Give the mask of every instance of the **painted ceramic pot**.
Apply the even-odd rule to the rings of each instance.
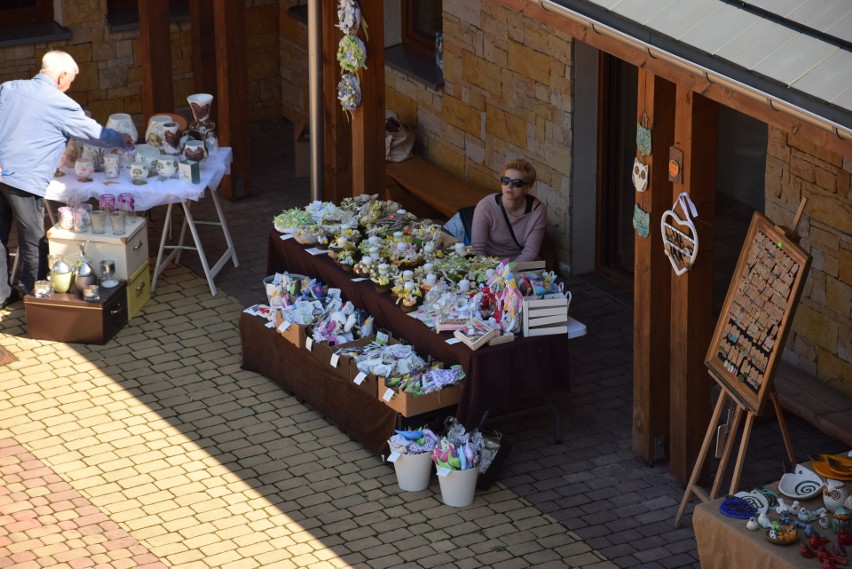
[[[110,115],[105,126],[123,134],[127,134],[135,142],[138,138],[138,131],[130,115],[126,113],[115,113]]]
[[[208,120],[210,116],[213,98],[213,95],[204,93],[200,93],[198,94],[193,94],[187,97],[187,101],[189,104],[194,118],[196,122],[203,122]]]
[[[162,143],[161,148],[166,154],[175,155],[179,154],[181,149],[181,134],[179,126],[176,122],[168,122],[162,124]]]
[[[145,141],[148,145],[155,147],[158,151],[163,147],[164,141],[164,125],[168,123],[174,123],[171,117],[167,115],[154,115],[149,120],[148,125],[146,130]]]
[[[146,163],[142,162],[135,162],[131,164],[130,171],[131,178],[133,179],[133,184],[137,185],[141,185],[146,183],[145,178],[147,178],[149,172]]]
[[[79,181],[83,182],[87,181],[91,181],[91,176],[94,171],[93,160],[86,158],[81,158],[75,161],[74,169]]]
[[[159,175],[165,178],[171,178],[177,171],[178,166],[176,157],[168,154],[161,154],[157,161],[157,168]]]
[[[183,151],[183,155],[186,159],[186,160],[198,162],[203,161],[206,157],[206,150],[202,141],[194,140],[188,140],[185,145]]]
[[[156,172],[156,163],[160,156],[160,151],[156,148],[150,145],[136,145],[135,162],[143,162],[147,167],[149,172]]]

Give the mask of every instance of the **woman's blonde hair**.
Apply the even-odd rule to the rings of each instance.
[[[501,168],[501,176],[505,175],[505,172],[510,169],[521,172],[522,176],[528,187],[533,185],[537,178],[537,174],[535,168],[527,161],[523,159],[514,159],[506,162]]]

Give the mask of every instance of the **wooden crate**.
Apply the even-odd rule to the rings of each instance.
[[[525,337],[568,333],[568,299],[564,297],[547,299],[532,299],[523,301],[523,333]]]

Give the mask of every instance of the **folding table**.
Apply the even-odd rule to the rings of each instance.
[[[167,205],[163,229],[152,279],[152,291],[156,290],[157,280],[165,268],[173,261],[179,262],[182,251],[192,250],[197,252],[212,295],[218,294],[213,280],[229,259],[235,267],[240,266],[218,195],[218,187],[222,179],[229,172],[233,149],[225,147],[213,152],[200,165],[200,183],[196,184],[176,177],[165,179],[155,175],[148,178],[145,185],[134,185],[127,170],[122,170],[117,179],[107,179],[102,172],[93,173],[91,182],[79,182],[72,168],[59,168],[65,174],[51,181],[44,199],[63,202],[74,200],[81,202],[107,194],[132,193],[134,200],[136,211],[145,211],[159,205]],[[211,266],[208,261],[197,229],[197,225],[213,225],[221,228],[227,247],[222,256]],[[191,202],[199,200],[204,194],[205,188],[209,188],[214,204],[218,221],[195,220],[190,211]],[[181,204],[185,217],[176,244],[169,244],[170,228],[174,204]],[[185,244],[187,228],[192,238],[192,244]]]

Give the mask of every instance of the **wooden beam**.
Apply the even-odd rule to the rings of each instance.
[[[650,56],[638,45],[630,45],[616,38],[598,33],[564,16],[544,10],[537,2],[526,0],[493,0],[553,28],[568,34],[582,42],[637,66],[676,84],[690,88],[708,98],[773,126],[802,137],[814,144],[843,156],[852,156],[852,140],[841,139],[831,132],[784,112],[773,109],[768,105],[753,98],[709,81],[703,75],[693,73],[684,68]]]
[[[669,442],[669,351],[671,296],[671,266],[663,251],[659,229],[659,221],[664,211],[671,207],[672,184],[668,179],[667,165],[669,148],[674,140],[675,85],[645,70],[640,68],[638,76],[637,122],[641,122],[645,113],[648,127],[652,129],[652,153],[646,157],[637,156],[649,167],[648,190],[635,193],[636,205],[650,215],[650,232],[647,238],[634,236],[634,346],[633,391],[633,450],[645,459],[652,460],[657,457],[655,442],[658,437]]]
[[[337,99],[337,85],[340,78],[340,72],[336,57],[339,42],[342,37],[342,32],[332,24],[322,25],[322,51],[323,137],[324,153],[323,176],[324,199],[338,204],[343,197],[352,196],[352,135],[351,126]],[[322,22],[337,22],[336,2],[322,2]],[[319,133],[311,133],[311,136],[319,136]],[[372,45],[368,44],[368,55]]]
[[[672,203],[683,192],[688,193],[697,208],[698,217],[693,220],[698,234],[698,247],[697,258],[691,269],[679,277],[671,270],[671,326],[670,453],[669,468],[673,475],[683,481],[687,481],[700,449],[709,418],[709,398],[712,381],[703,362],[715,326],[712,311],[712,289],[713,279],[715,182],[718,104],[681,86],[677,86],[675,102],[675,144],[683,153],[683,183],[674,183],[671,198]],[[675,212],[682,218],[684,213],[678,207]]]
[[[231,185],[225,183],[219,188],[225,197],[232,199],[245,197],[251,195],[249,176],[250,153],[248,113],[246,43],[244,13],[245,9],[243,3],[224,0],[213,0],[214,30],[217,76],[217,97],[214,102],[214,106],[218,106],[218,120],[216,129],[222,146],[230,146],[233,150],[233,161],[231,165]]]
[[[370,194],[382,191],[385,183],[384,172],[385,153],[384,148],[385,79],[384,72],[384,48],[382,40],[384,36],[384,0],[361,0],[360,4],[362,16],[368,23],[371,40],[367,45],[367,69],[359,71],[362,94],[362,105],[352,112],[352,195]]]
[[[213,7],[209,0],[189,0],[191,25],[190,29],[192,50],[191,57],[193,80],[193,88],[196,93],[210,93],[216,95],[216,52],[215,41],[210,41],[214,36],[214,24]],[[217,105],[213,105],[211,119],[217,121]]]
[[[139,32],[139,58],[142,71],[142,103],[143,113],[146,120],[158,112],[172,112],[174,108],[169,13],[169,0],[138,0]]]

